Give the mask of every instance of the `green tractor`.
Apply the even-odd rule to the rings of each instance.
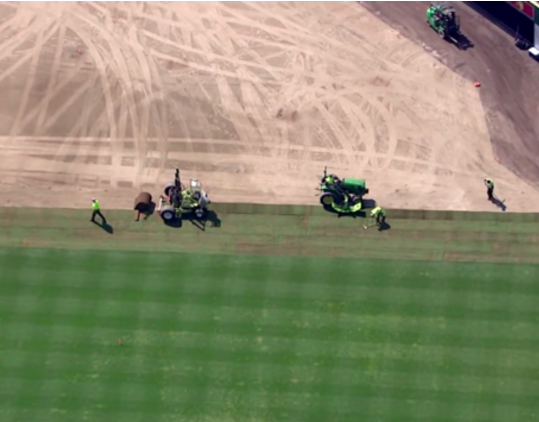
[[[450,6],[439,3],[432,3],[426,12],[426,21],[439,35],[442,39],[451,40],[458,40],[460,33],[460,20],[454,8]]]
[[[324,170],[324,174],[321,180],[319,190],[321,191],[320,198],[320,202],[326,210],[336,212],[339,214],[355,214],[363,208],[363,196],[369,193],[369,189],[367,189],[365,180],[347,178],[341,179],[333,174],[327,174],[327,166]]]
[[[207,193],[203,190],[200,182],[196,179],[190,179],[190,184],[186,187],[181,182],[179,169],[176,169],[175,178],[174,182],[167,184],[164,189],[165,196],[160,196],[158,211],[162,219],[168,224],[181,219],[185,215],[191,215],[200,220],[206,217],[207,207],[210,203]]]

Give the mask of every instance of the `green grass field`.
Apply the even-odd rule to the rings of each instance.
[[[388,231],[362,230],[363,219],[339,219],[315,209],[300,207],[258,207],[216,205],[221,225],[200,231],[188,222],[176,229],[163,226],[156,217],[141,223],[132,222],[132,213],[107,212],[113,231],[112,235],[89,223],[87,211],[0,209],[0,422],[50,422],[77,421],[316,422],[341,421],[516,422],[539,421],[539,231],[537,215],[416,213],[395,210],[390,215]]]

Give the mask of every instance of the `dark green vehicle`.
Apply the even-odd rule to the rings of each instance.
[[[320,183],[320,202],[326,210],[336,212],[340,214],[352,214],[360,211],[363,207],[363,196],[369,193],[365,180],[348,178],[341,179],[334,174],[327,174],[327,166]]]
[[[449,40],[453,39],[457,39],[460,34],[460,22],[455,10],[453,7],[440,3],[434,3],[426,10],[426,22],[438,33],[441,38]]]

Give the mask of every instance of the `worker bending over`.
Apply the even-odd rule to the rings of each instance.
[[[383,224],[384,224],[386,219],[386,215],[385,211],[382,207],[378,206],[372,210],[371,213],[371,218],[376,218],[376,222],[379,227]]]
[[[487,188],[487,192],[488,200],[492,201],[493,200],[494,182],[489,178],[485,178],[484,181],[485,185]]]

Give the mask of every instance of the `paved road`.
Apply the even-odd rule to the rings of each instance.
[[[361,2],[366,8],[407,37],[423,45],[449,67],[470,80],[477,80],[481,82],[481,95],[488,122],[495,153],[506,167],[538,189],[539,181],[539,65],[514,46],[512,37],[462,2],[451,2],[461,17],[461,30],[474,44],[473,48],[462,51],[439,38],[425,22],[425,11],[431,2]]]

